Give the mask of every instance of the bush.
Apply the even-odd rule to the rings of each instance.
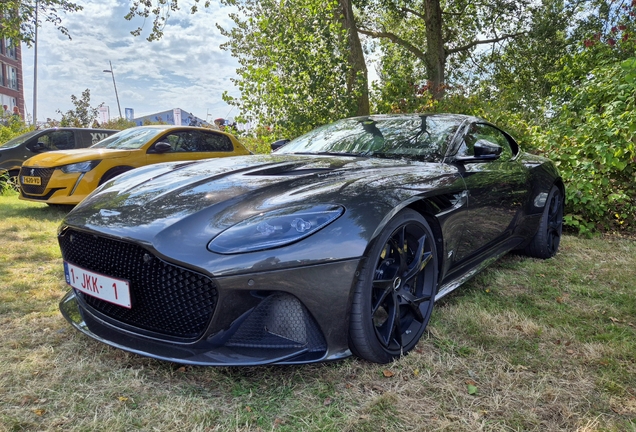
[[[237,137],[242,144],[250,151],[255,154],[269,154],[271,151],[270,143],[266,140],[260,137],[244,136],[240,137]]]
[[[566,224],[575,227],[582,233],[589,233],[595,230],[636,231],[636,171],[634,167],[636,160],[636,57],[625,60],[604,64],[593,69],[576,84],[568,84],[554,90],[562,98],[571,92],[572,97],[564,100],[563,105],[559,107],[547,130],[535,131],[535,142],[558,166],[567,188]]]
[[[123,130],[137,126],[135,122],[130,121],[124,118],[119,118],[115,119],[112,119],[107,122],[103,123],[99,126],[100,128],[109,129]]]
[[[7,122],[0,123],[0,144],[3,144],[15,137],[34,130],[33,126],[26,125],[22,119],[11,116],[5,121]]]

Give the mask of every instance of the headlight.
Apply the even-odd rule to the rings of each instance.
[[[67,165],[60,167],[61,171],[66,174],[71,173],[84,173],[89,171],[96,167],[101,161],[99,160],[92,160],[94,161],[89,161],[76,163]]]
[[[331,223],[344,213],[344,208],[338,205],[317,205],[315,206],[298,206],[259,214],[243,221],[227,229],[214,238],[207,247],[210,251],[222,254],[233,254],[274,248],[289,244],[307,237]]]

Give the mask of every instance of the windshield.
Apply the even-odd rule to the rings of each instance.
[[[14,138],[1,145],[0,144],[0,148],[11,148],[16,147],[21,144],[23,143],[41,131],[33,131],[28,133],[27,133]]]
[[[442,159],[446,149],[459,125],[463,122],[464,117],[449,115],[424,115],[392,116],[376,116],[345,119],[316,129],[291,141],[275,153],[336,154],[398,158],[410,158],[428,161],[438,161]]]
[[[153,138],[165,131],[164,129],[156,128],[143,128],[133,128],[124,130],[104,139],[91,147],[92,148],[121,149],[126,149],[131,150],[140,148]]]

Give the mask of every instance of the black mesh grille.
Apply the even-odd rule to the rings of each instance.
[[[63,257],[66,261],[91,271],[117,278],[128,280],[130,284],[132,309],[126,308],[77,292],[84,301],[98,311],[114,319],[139,328],[175,337],[192,339],[200,336],[206,328],[214,310],[217,300],[217,288],[213,281],[206,276],[168,263],[156,257],[142,247],[129,243],[70,230],[66,230],[59,238]]]
[[[28,194],[43,194],[53,173],[55,169],[53,168],[36,168],[22,167],[20,173],[20,185],[23,191]],[[22,176],[41,177],[41,185],[26,185],[22,183]]]
[[[258,348],[296,348],[307,347],[308,351],[313,352],[326,350],[326,343],[315,321],[301,302],[294,296],[284,293],[278,293],[265,298],[254,310],[228,342],[226,346]]]

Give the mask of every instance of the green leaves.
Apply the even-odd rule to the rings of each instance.
[[[576,228],[582,233],[588,233],[597,229],[619,231],[635,229],[636,203],[633,199],[636,194],[635,144],[636,140],[636,81],[632,78],[636,71],[636,58],[610,62],[600,54],[602,49],[609,50],[613,47],[597,47],[593,59],[606,59],[579,77],[577,90],[564,85],[555,87],[553,101],[563,100],[561,107],[551,121],[548,130],[540,131],[534,137],[547,155],[557,162],[561,174],[566,184],[566,209],[569,214],[565,218],[566,224]],[[554,77],[564,80],[572,79],[572,70],[584,71],[591,60],[588,53],[583,50],[563,60],[569,65]]]
[[[240,112],[238,119],[268,129],[278,137],[293,137],[303,133],[320,124],[328,123],[338,118],[354,115],[357,111],[357,97],[366,87],[366,76],[354,77],[354,81],[350,83],[349,47],[348,34],[343,25],[340,1],[332,0],[318,3],[311,0],[267,0],[263,1],[246,0],[237,2],[243,13],[231,16],[236,25],[230,31],[219,27],[228,40],[221,48],[231,51],[242,66],[236,71],[239,77],[234,80],[241,96],[224,95],[225,102],[238,107]]]
[[[84,8],[80,5],[67,0],[2,0],[0,3],[0,15],[2,18],[2,24],[0,27],[0,38],[8,38],[14,41],[20,41],[25,42],[29,46],[33,43],[36,25],[40,26],[42,22],[47,22],[52,24],[63,34],[70,38],[68,31],[61,23],[61,16],[66,13],[78,11]],[[35,22],[36,3],[38,6],[38,23]]]
[[[0,117],[3,121],[0,123],[0,144],[3,144],[17,136],[21,135],[30,131],[34,129],[33,126],[26,125],[24,121],[20,118],[10,114],[12,113],[4,112],[0,106]]]
[[[90,102],[90,90],[86,89],[82,93],[81,99],[74,95],[71,95],[71,101],[76,108],[63,113],[59,110],[56,111],[63,116],[60,122],[60,126],[67,127],[91,127],[98,116],[99,108],[102,104],[97,107],[91,107]]]

